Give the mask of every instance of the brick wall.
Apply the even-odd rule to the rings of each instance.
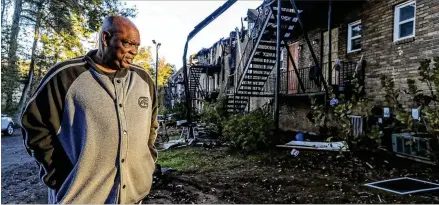
[[[365,72],[366,78],[366,84],[365,86],[368,96],[378,102],[384,99],[380,83],[380,76],[385,75],[392,76],[395,80],[396,87],[407,88],[406,82],[407,78],[418,78],[418,74],[419,60],[426,58],[431,58],[435,55],[439,55],[439,1],[435,0],[416,0],[415,38],[404,41],[393,42],[394,10],[394,6],[408,1],[400,0],[375,0],[367,2],[361,9],[352,12],[347,15],[344,22],[340,25],[339,46],[339,51],[340,58],[351,60],[358,60],[362,54],[367,64]],[[362,22],[362,50],[354,53],[347,53],[347,24],[360,19]]]
[[[392,76],[395,80],[396,87],[403,89],[407,87],[406,80],[409,78],[418,79],[418,74],[419,60],[427,58],[431,58],[434,56],[439,56],[439,0],[416,0],[415,38],[398,42],[393,42],[394,10],[395,6],[408,1],[404,0],[370,0],[360,8],[345,14],[343,22],[335,22],[333,27],[338,29],[338,52],[333,54],[333,60],[335,55],[342,60],[358,61],[362,55],[366,62],[365,75],[365,87],[368,96],[378,103],[384,100],[384,93],[380,84],[380,76],[385,75]],[[306,131],[315,131],[312,127],[308,126],[309,122],[304,116],[309,112],[309,108],[302,105],[283,105],[281,109],[280,121],[282,130],[293,130],[298,129]],[[348,24],[361,19],[362,25],[362,47],[361,51],[350,53],[347,52],[347,32]],[[299,67],[306,67],[313,63],[311,54],[304,39],[298,39],[299,43],[303,45],[299,53]],[[312,46],[320,63],[320,55],[321,31],[327,31],[327,28],[318,29],[309,32],[310,42],[314,39],[319,39],[318,44]],[[409,98],[401,101],[406,105],[410,103]],[[297,124],[298,120],[304,122],[301,124]],[[419,85],[420,89],[426,89]],[[326,45],[324,51],[328,50]],[[323,53],[327,56],[327,52]]]

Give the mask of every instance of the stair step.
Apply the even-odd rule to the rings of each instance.
[[[281,8],[282,12],[287,12],[294,13],[294,10],[291,8],[284,8],[288,6],[288,7],[292,7],[291,6],[290,2],[286,1],[284,2],[288,5],[281,5]],[[272,6],[273,11],[276,11],[277,13],[278,7],[276,6]],[[298,8],[298,13],[302,13],[304,11],[299,9]]]
[[[252,61],[251,64],[258,65],[275,65],[275,62],[262,62]]]
[[[258,94],[260,90],[250,89],[239,89],[239,91],[246,92],[258,92]]]
[[[253,73],[247,73],[247,76],[264,77],[266,77],[270,75],[271,74],[267,74]]]
[[[284,16],[288,17],[292,17],[293,18],[297,16],[295,13],[287,12],[281,12],[281,17]],[[273,11],[273,14],[274,18],[277,18],[277,11]],[[272,16],[271,18],[273,18]]]
[[[243,84],[240,86],[245,87],[251,87],[260,88],[264,86],[263,84]]]
[[[291,32],[283,32],[283,36],[282,34],[281,39],[286,40],[290,39],[292,37],[292,33],[293,31]],[[274,33],[270,33],[268,34],[264,34],[263,37],[265,39],[272,39],[276,38],[276,34]]]
[[[296,23],[298,22],[298,18],[297,17],[287,16],[289,18],[282,18],[281,16],[281,22],[282,24],[289,23],[289,24],[292,23]],[[269,23],[276,24],[277,24],[277,17],[272,17],[269,19]]]
[[[260,41],[259,44],[260,45],[272,46],[276,46],[276,42],[274,41]]]
[[[258,71],[270,72],[273,70],[271,69],[257,68],[250,67],[249,70]]]
[[[268,80],[266,79],[251,79],[245,78],[242,80],[252,82],[264,82]]]
[[[273,53],[276,53],[276,50],[274,49],[270,49],[260,48],[258,47],[256,51],[257,52],[271,53],[275,54]]]
[[[281,33],[289,33],[293,32],[294,28],[294,27],[295,26],[291,25],[285,28],[281,28]],[[275,35],[277,31],[276,29],[278,28],[274,27],[267,27],[267,30],[272,32],[270,33],[273,35]],[[268,34],[270,34],[269,32]],[[266,33],[265,35],[267,35]]]
[[[254,59],[267,60],[276,60],[276,57],[274,56],[254,56],[253,60]]]

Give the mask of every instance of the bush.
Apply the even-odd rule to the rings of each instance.
[[[373,106],[370,99],[366,98],[364,95],[364,89],[359,80],[356,72],[349,79],[349,84],[351,88],[348,92],[340,93],[338,92],[330,86],[330,101],[326,108],[324,105],[316,103],[316,99],[311,100],[312,104],[311,117],[312,122],[321,130],[321,134],[325,137],[327,141],[344,141],[349,145],[349,149],[352,153],[361,149],[368,149],[373,150],[379,147],[381,143],[381,137],[377,125],[367,126],[363,127],[363,134],[357,136],[353,136],[351,125],[351,115],[360,116],[363,120],[363,122],[367,122],[372,113]]]
[[[175,113],[174,118],[175,116],[176,120],[181,120],[186,119],[186,111],[187,113],[186,105],[184,101],[180,101],[182,102],[177,102],[174,106],[174,108],[168,111],[170,112],[167,113]]]
[[[403,90],[406,95],[403,99],[411,99],[411,103],[410,108],[418,108],[421,115],[419,120],[413,119],[411,114],[410,109],[404,109],[402,105],[399,101],[401,92],[399,89],[395,89],[393,79],[383,76],[381,77],[382,85],[386,94],[386,102],[389,107],[393,109],[395,121],[392,125],[393,132],[414,132],[416,136],[420,132],[427,132],[431,137],[428,153],[432,160],[439,163],[439,94],[439,56],[433,58],[433,62],[429,59],[422,60],[418,69],[420,78],[418,83],[424,85],[429,89],[425,91],[418,89],[416,80],[412,79],[407,79],[408,89]]]
[[[273,136],[274,122],[271,109],[268,105],[264,105],[264,106],[253,111],[246,115],[236,115],[231,117],[224,122],[223,136],[225,140],[229,142],[231,148],[236,149],[242,150],[246,152],[251,152],[260,149],[266,148],[268,144],[267,143],[269,138]]]
[[[201,122],[205,123],[210,127],[214,127],[213,131],[220,135],[222,134],[223,126],[224,121],[226,120],[228,116],[227,111],[224,106],[226,101],[225,102],[226,98],[221,98],[214,102],[204,102],[204,105],[202,110],[199,116]]]

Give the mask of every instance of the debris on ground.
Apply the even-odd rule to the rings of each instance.
[[[300,157],[292,157],[289,149],[287,153],[282,149],[254,155],[242,156],[229,151],[225,148],[219,148],[211,150],[207,150],[196,147],[185,147],[185,148],[165,151],[171,157],[162,156],[162,164],[187,163],[179,171],[168,174],[165,178],[166,183],[154,188],[149,196],[145,199],[144,203],[245,203],[255,203],[259,204],[272,203],[405,203],[439,203],[438,191],[425,192],[414,195],[400,195],[370,188],[363,184],[390,178],[402,177],[416,173],[418,178],[427,181],[435,182],[439,177],[439,172],[435,169],[424,164],[410,161],[398,161],[399,158],[373,161],[366,161],[375,168],[371,169],[363,159],[337,158],[337,152],[317,152],[305,150],[300,150]],[[178,156],[183,156],[184,160],[178,161]],[[367,160],[374,156],[367,156]]]
[[[434,183],[427,181],[412,178],[406,177],[401,177],[403,178],[389,179],[375,182],[366,184],[364,185],[381,190],[390,192],[402,195],[422,192],[439,190],[439,184]]]
[[[347,147],[348,147],[347,143],[343,141],[341,142],[320,142],[300,141],[291,141],[283,145],[277,145],[277,147],[286,148],[304,149],[315,150],[334,151],[340,151],[344,152],[348,151]]]

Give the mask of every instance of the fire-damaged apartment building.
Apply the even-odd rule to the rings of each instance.
[[[380,84],[380,75],[388,75],[395,79],[396,86],[405,87],[407,78],[417,78],[418,74],[419,60],[439,55],[439,0],[364,0],[362,1],[282,1],[280,29],[280,45],[277,45],[277,1],[263,1],[258,8],[248,10],[245,27],[230,32],[230,36],[221,39],[209,48],[203,49],[191,57],[188,63],[189,92],[192,108],[200,112],[205,100],[209,101],[222,97],[227,97],[227,108],[230,113],[240,113],[247,112],[277,99],[279,103],[279,125],[282,130],[317,132],[318,131],[306,117],[310,110],[310,95],[327,100],[328,85],[343,92],[346,80],[356,72],[365,88],[366,95],[378,103],[384,100],[384,92]],[[182,82],[182,69],[170,79],[170,100],[177,101],[175,93],[182,93],[183,86],[175,87]],[[281,47],[280,57],[279,89],[276,83],[277,68],[276,61],[276,45]],[[180,98],[186,96],[178,94]]]

